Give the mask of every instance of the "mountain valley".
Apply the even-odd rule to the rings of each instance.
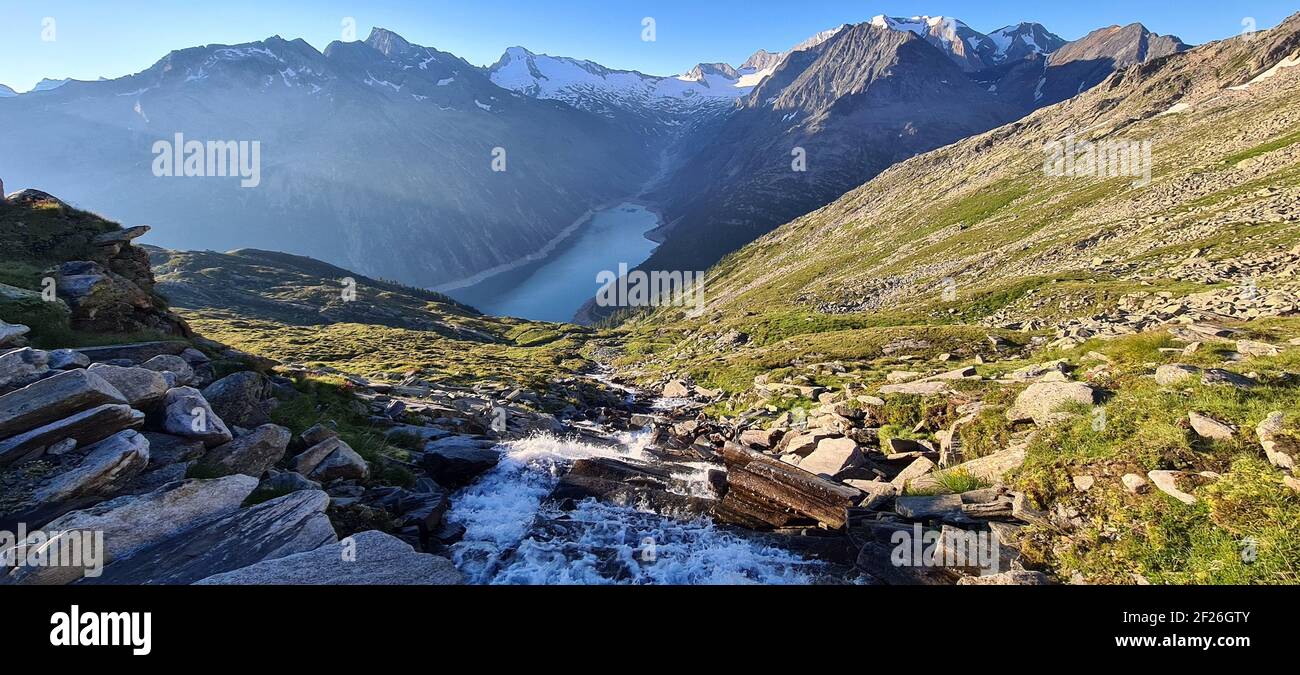
[[[1298,584],[1300,571],[1300,239],[1300,13],[1273,28],[1194,46],[1135,24],[1102,28],[1071,42],[1032,22],[982,33],[951,17],[880,17],[823,32],[784,52],[757,51],[741,66],[704,62],[682,76],[660,77],[512,47],[486,68],[384,31],[319,52],[300,39],[184,49],[131,76],[0,98],[0,174],[25,187],[0,198],[0,525],[107,530],[113,543],[100,578],[78,569],[0,569],[0,584],[279,584],[283,583],[1044,585]],[[530,274],[576,250],[585,274],[602,253],[598,215],[615,209],[659,225],[644,270],[708,270],[700,305],[584,306],[577,322],[493,315],[464,300],[466,280]],[[158,131],[264,141],[262,185],[152,177],[148,149]],[[963,564],[899,565],[894,543],[911,534],[994,543],[993,557]],[[549,299],[478,289],[528,313]],[[348,540],[376,553],[352,566],[335,553]],[[509,168],[491,170],[499,146]]]

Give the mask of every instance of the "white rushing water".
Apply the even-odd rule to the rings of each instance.
[[[465,539],[452,547],[452,559],[472,584],[806,584],[819,566],[785,550],[753,541],[715,526],[708,520],[681,521],[646,511],[585,500],[566,512],[544,502],[570,463],[580,458],[601,457],[652,460],[644,451],[648,436],[644,434],[621,435],[622,447],[601,447],[546,435],[503,445],[501,464],[453,496],[448,520],[466,527]],[[686,481],[687,493],[708,494],[707,467],[701,465],[675,477]]]

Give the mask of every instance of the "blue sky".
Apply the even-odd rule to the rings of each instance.
[[[684,72],[698,62],[724,61],[737,65],[756,49],[783,50],[814,33],[839,24],[860,22],[880,13],[903,17],[919,14],[955,16],[983,32],[1023,20],[1038,21],[1067,39],[1076,39],[1096,27],[1140,21],[1155,32],[1176,34],[1188,42],[1201,43],[1239,33],[1247,16],[1262,30],[1300,9],[1294,0],[1187,0],[1055,2],[1022,0],[918,0],[914,1],[814,0],[356,0],[152,0],[0,0],[0,82],[23,92],[43,77],[90,79],[119,76],[143,70],[171,50],[203,44],[248,42],[277,34],[289,39],[301,37],[320,49],[341,36],[344,17],[353,17],[361,40],[373,25],[392,29],[412,41],[452,52],[478,65],[494,62],[507,46],[521,45],[538,52],[587,58],[609,66],[663,75]],[[641,41],[642,18],[656,19],[657,41]],[[53,40],[42,40],[45,17],[53,18]]]

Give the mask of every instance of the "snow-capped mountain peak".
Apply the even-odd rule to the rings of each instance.
[[[820,45],[848,27],[843,25],[816,34],[786,52],[757,51],[738,68],[726,63],[701,63],[681,75],[664,77],[626,70],[615,70],[590,61],[534,53],[522,47],[510,47],[497,62],[486,69],[492,81],[499,86],[531,97],[563,101],[574,106],[610,118],[629,113],[652,124],[673,127],[689,126],[702,114],[708,116],[734,109],[737,100],[747,95],[773,72],[788,54]]]
[[[740,73],[734,68],[728,64],[724,63],[702,63],[697,65],[690,71],[681,78],[692,81],[707,81],[707,78],[711,75],[728,79],[734,81],[739,79]]]
[[[753,54],[742,64],[741,69],[746,69],[755,71],[775,67],[785,55],[782,53],[775,53],[760,49]]]
[[[500,59],[486,70],[493,83],[503,88],[534,98],[563,101],[575,107],[603,116],[613,118],[629,114],[649,125],[675,127],[687,124],[699,112],[718,112],[730,109],[738,98],[748,93],[753,86],[741,83],[743,73],[724,63],[700,64],[687,73],[677,76],[654,76],[636,71],[611,69],[591,61],[534,53],[522,47],[513,47],[506,50]]]
[[[952,41],[958,39],[957,33],[960,28],[970,28],[964,23],[951,17],[938,16],[934,17],[923,15],[908,18],[890,17],[883,15],[877,15],[869,21],[873,26],[895,30],[904,30],[913,32],[922,37],[933,35],[941,36]]]
[[[784,56],[792,52],[803,51],[817,46],[827,41],[836,35],[848,28],[849,24],[841,24],[841,25],[818,33],[803,41],[797,44],[788,51],[781,55]]]
[[[1064,39],[1048,30],[1039,23],[1023,22],[1013,26],[1006,26],[989,33],[988,37],[996,45],[995,60],[999,63],[1023,59],[1032,54],[1050,54],[1067,43]]]
[[[0,84],[0,98],[5,98],[17,96],[17,93],[11,88],[5,85]]]
[[[995,66],[1028,58],[1035,54],[1049,54],[1065,44],[1065,40],[1047,30],[1039,24],[1027,22],[1001,28],[987,35],[973,29],[965,23],[953,17],[923,15],[906,18],[877,15],[870,20],[871,25],[884,30],[909,31],[921,37],[944,52],[965,71],[972,72]]]

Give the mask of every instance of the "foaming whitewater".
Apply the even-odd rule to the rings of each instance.
[[[588,498],[567,512],[544,502],[568,467],[576,459],[600,457],[654,461],[645,451],[648,433],[619,435],[619,447],[605,447],[544,435],[499,446],[503,454],[500,464],[454,496],[448,520],[467,529],[463,540],[452,547],[452,559],[470,583],[489,584],[806,584],[820,566],[785,550],[748,539],[717,527],[706,518],[684,522],[648,511],[608,505]],[[708,495],[707,467],[700,464],[674,477],[687,481],[685,491],[695,496]]]

